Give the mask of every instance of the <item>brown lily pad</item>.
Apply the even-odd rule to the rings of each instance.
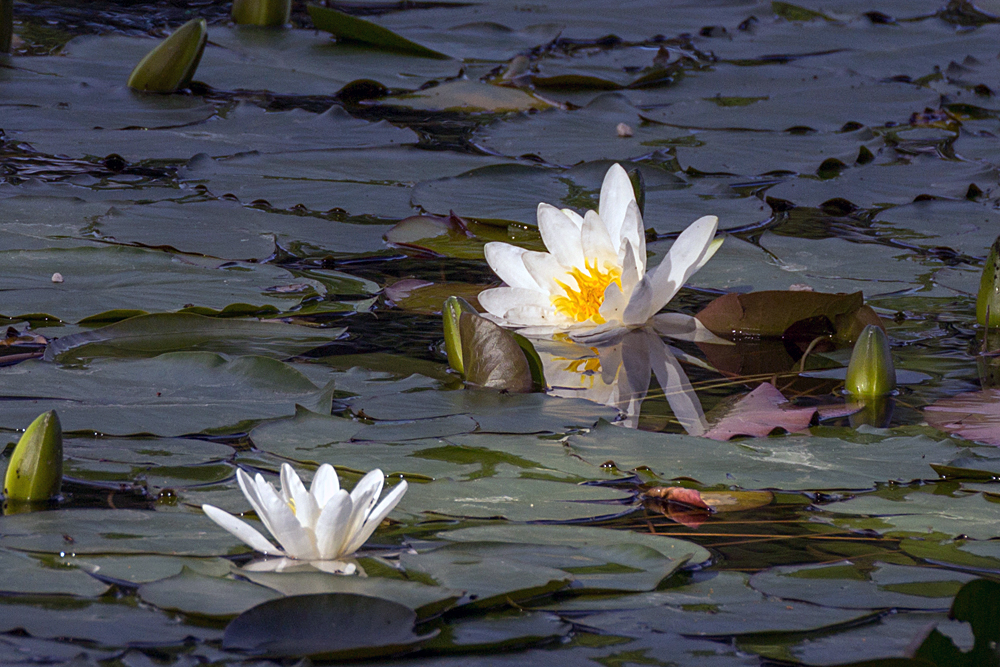
[[[991,445],[1000,446],[1000,389],[992,388],[961,394],[940,400],[933,404],[924,408],[924,415],[929,425],[940,430],[972,440]]]
[[[696,317],[715,334],[732,338],[749,337],[763,337],[810,340],[824,335],[844,344],[853,343],[866,325],[873,324],[885,328],[875,311],[865,305],[862,292],[833,294],[808,291],[783,291],[775,290],[736,294],[726,294],[710,302]]]
[[[703,437],[724,441],[739,435],[758,437],[769,435],[777,427],[793,433],[804,430],[808,428],[816,412],[816,407],[797,408],[791,406],[786,398],[771,383],[764,383],[739,400]]]

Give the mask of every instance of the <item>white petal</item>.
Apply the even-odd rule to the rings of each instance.
[[[572,222],[579,228],[583,225],[583,217],[579,214],[571,209],[566,208],[564,209],[560,209],[570,220]]]
[[[616,250],[620,247],[621,231],[629,202],[635,203],[634,190],[626,172],[617,162],[607,172],[602,185],[598,212],[608,229],[609,235],[616,245]]]
[[[547,250],[565,267],[582,267],[584,258],[580,230],[562,211],[548,204],[540,203],[537,211],[538,227]]]
[[[478,295],[479,302],[487,312],[503,319],[507,318],[507,312],[517,307],[532,306],[543,309],[551,309],[552,305],[548,296],[540,292],[518,288],[501,287],[485,290]],[[512,320],[509,324],[518,325],[517,321]]]
[[[584,256],[589,260],[597,259],[603,265],[606,261],[618,266],[618,245],[613,242],[601,217],[595,211],[588,211],[585,216],[581,230],[581,240]]]
[[[339,490],[339,479],[333,466],[329,464],[324,464],[319,467],[314,476],[310,489],[310,493],[315,499],[318,507],[322,509],[333,495]]]
[[[239,486],[260,520],[268,531],[273,535],[266,507],[260,497],[256,484],[250,476],[241,469],[237,469],[237,479]]]
[[[718,224],[718,218],[714,216],[706,216],[694,222],[678,237],[659,266],[644,276],[635,289],[625,312],[624,321],[628,324],[642,324],[666,305],[697,269],[711,244]]]
[[[602,303],[599,312],[600,316],[608,323],[613,323],[620,326],[624,311],[628,303],[623,292],[616,283],[612,282],[606,287]]]
[[[716,253],[721,247],[725,239],[726,238],[721,236],[713,239],[706,252],[696,267],[696,271],[701,269]]]
[[[641,215],[637,204],[633,201],[627,205],[622,226],[619,233],[621,237],[617,247],[624,249],[626,241],[631,244],[634,252],[638,271],[640,277],[646,273],[646,251],[645,232]]]
[[[640,266],[633,247],[631,241],[625,240],[622,255],[622,274],[621,278],[622,290],[624,294],[630,296],[634,290],[638,282],[645,275],[645,260],[644,256]]]
[[[351,540],[347,545],[344,551],[345,555],[356,551],[361,548],[385,518],[398,503],[407,489],[407,483],[404,479],[388,493],[366,519],[358,531],[351,536]]]
[[[291,498],[294,508],[294,513],[300,525],[305,528],[313,528],[319,513],[319,508],[315,500],[309,493],[292,467],[287,463],[282,463],[280,474],[283,500],[286,495]]]
[[[264,481],[262,476],[257,475],[257,489],[269,520],[269,529],[275,538],[281,545],[289,556],[301,559],[312,559],[318,557],[313,530],[301,526],[293,511],[271,486]]]
[[[654,316],[651,320],[653,327],[657,334],[679,340],[724,345],[735,345],[731,341],[718,337],[696,318],[682,313],[662,313]]]
[[[679,363],[663,342],[659,341],[660,345],[654,347],[650,354],[650,361],[655,375],[676,418],[690,435],[700,436],[708,429],[701,404],[686,375]]]
[[[285,555],[281,549],[273,545],[257,530],[245,522],[214,506],[206,504],[201,506],[204,513],[218,525],[255,550],[264,554]]]
[[[522,259],[525,249],[501,242],[489,242],[484,247],[485,257],[490,267],[508,286],[527,289],[538,289],[538,285],[525,268]]]
[[[556,281],[561,282],[574,290],[578,289],[578,284],[575,278],[567,273],[567,267],[563,266],[551,253],[535,252],[525,252],[522,259],[527,271],[541,288],[551,294],[562,294],[566,291]]]
[[[326,559],[336,558],[342,554],[344,544],[349,536],[348,531],[348,525],[353,509],[353,502],[350,496],[344,489],[337,491],[322,510],[315,529],[316,533],[317,550],[321,558]]]

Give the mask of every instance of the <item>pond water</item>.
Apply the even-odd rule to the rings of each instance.
[[[109,666],[298,663],[301,655],[407,665],[828,665],[903,656],[931,625],[963,651],[974,645],[970,626],[947,616],[957,590],[976,578],[1000,580],[1000,436],[992,343],[976,323],[975,300],[987,252],[1000,231],[995,205],[1000,169],[1000,3],[929,0],[656,1],[330,3],[444,55],[436,58],[331,39],[296,1],[288,29],[234,27],[228,3],[15,1],[15,52],[0,62],[0,317],[9,328],[0,359],[0,424],[10,445],[40,412],[57,409],[66,435],[64,498],[39,512],[7,506],[0,522],[0,663]],[[549,393],[513,394],[465,388],[444,357],[441,304],[449,294],[470,299],[499,282],[484,260],[483,243],[501,240],[540,251],[536,205],[596,209],[603,176],[615,161],[640,174],[649,266],[656,266],[683,228],[702,215],[717,215],[725,243],[666,308],[693,316],[722,294],[791,289],[862,294],[888,332],[901,383],[896,396],[848,416],[839,380],[798,375],[846,365],[850,344],[809,345],[819,333],[726,346],[668,340],[642,330],[608,347],[539,340]],[[354,562],[361,574],[332,575],[305,564],[276,573],[254,568],[256,555],[202,514],[203,502],[254,518],[235,478],[239,468],[275,481],[284,462],[308,480],[320,464],[333,463],[347,489],[374,467],[409,489]],[[124,86],[135,64],[169,32],[196,16],[208,21],[208,43],[190,89],[167,95],[137,93]],[[794,432],[726,440],[703,437],[741,398],[768,381],[796,406]],[[666,486],[695,489],[712,511],[658,497]],[[772,407],[761,419],[766,432],[793,412]],[[765,318],[787,318],[785,295],[765,309]]]

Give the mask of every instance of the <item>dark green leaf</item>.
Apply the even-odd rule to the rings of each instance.
[[[451,57],[411,41],[389,30],[369,21],[329,8],[315,5],[307,5],[307,10],[317,28],[330,33],[341,40],[359,42],[381,49],[411,54],[416,56],[439,59],[447,59]]]

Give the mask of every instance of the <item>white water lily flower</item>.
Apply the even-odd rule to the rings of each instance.
[[[201,505],[205,514],[220,526],[254,549],[266,555],[278,555],[309,562],[320,569],[347,573],[354,572],[354,565],[337,562],[338,558],[349,556],[360,548],[399,501],[407,489],[407,482],[401,481],[376,505],[384,484],[384,476],[381,470],[373,470],[364,476],[350,493],[340,488],[336,472],[330,464],[324,464],[317,470],[308,492],[292,467],[286,463],[281,466],[279,491],[259,473],[253,479],[241,469],[237,471],[238,484],[260,520],[282,547],[276,547],[258,531],[245,522],[212,505]]]
[[[485,256],[491,268],[508,286],[483,291],[477,299],[494,321],[505,326],[522,329],[522,334],[540,336],[567,330],[576,339],[599,337],[615,329],[643,327],[714,254],[722,242],[714,239],[719,219],[714,216],[701,217],[680,234],[659,266],[647,272],[645,233],[632,185],[624,169],[616,163],[608,171],[602,185],[598,212],[588,210],[584,216],[543,203],[538,205],[538,227],[548,252],[533,252],[502,242],[486,243]]]

